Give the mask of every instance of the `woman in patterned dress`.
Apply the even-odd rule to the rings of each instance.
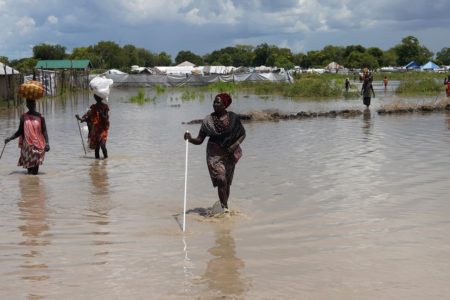
[[[18,162],[18,166],[22,166],[28,170],[28,174],[32,174],[34,175],[38,174],[39,166],[43,163],[45,155],[50,149],[48,136],[46,127],[45,118],[40,113],[36,111],[36,101],[32,99],[26,99],[26,105],[29,111],[21,115],[19,129],[10,137],[5,139],[5,144],[14,139],[20,136],[19,143],[19,148],[21,148],[21,154]]]
[[[224,93],[216,95],[213,104],[214,112],[204,118],[197,137],[193,139],[189,132],[184,133],[184,139],[195,145],[201,145],[207,136],[209,137],[206,150],[206,159],[209,172],[213,186],[218,188],[218,196],[222,207],[228,212],[228,201],[236,163],[242,155],[240,145],[245,138],[245,130],[240,120],[238,115],[225,109],[232,103],[231,95]]]
[[[80,118],[78,114],[76,117],[79,121],[88,123],[89,131],[88,137],[90,149],[95,149],[95,158],[98,159],[100,158],[99,150],[102,149],[102,152],[105,159],[108,157],[106,146],[106,142],[108,137],[108,133],[110,124],[109,119],[109,106],[103,102],[103,98],[94,93],[94,96],[96,103],[90,106],[89,111]]]

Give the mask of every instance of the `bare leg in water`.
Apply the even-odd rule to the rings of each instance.
[[[228,201],[230,193],[230,184],[229,186],[226,180],[221,180],[219,184],[218,185],[218,195],[223,208],[229,209],[228,208]]]
[[[107,150],[106,148],[106,144],[105,142],[101,142],[96,146],[95,151],[95,158],[97,159],[101,158],[100,157],[99,151],[101,147],[102,151],[102,152],[105,159],[108,158]]]
[[[38,174],[39,166],[34,166],[36,167],[27,168],[28,172],[27,173],[29,174],[36,175]]]

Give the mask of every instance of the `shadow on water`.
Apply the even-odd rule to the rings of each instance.
[[[363,127],[363,133],[367,135],[369,135],[371,130],[372,125],[371,116],[371,112],[368,108],[364,110],[363,115],[363,124],[362,129]]]

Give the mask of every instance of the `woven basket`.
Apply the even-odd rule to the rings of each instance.
[[[20,85],[18,93],[21,96],[29,100],[36,100],[42,98],[44,95],[44,89],[42,85],[39,81],[30,80],[30,81]]]

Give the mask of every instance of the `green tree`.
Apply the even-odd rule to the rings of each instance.
[[[306,68],[304,60],[305,60],[306,55],[303,53],[298,53],[293,55],[292,62],[293,62],[295,66],[299,66],[303,68]]]
[[[346,47],[345,48],[344,55],[344,59],[349,59],[347,58],[351,55],[350,54],[356,51],[357,52],[364,53],[366,52],[366,48],[360,45],[350,45]]]
[[[367,53],[362,53],[358,51],[354,51],[348,56],[346,64],[348,68],[364,68],[366,67],[370,69],[374,69],[379,67],[378,62],[375,57]]]
[[[121,68],[126,67],[126,57],[122,50],[122,49],[119,45],[112,41],[99,41],[93,48],[94,53],[101,57],[97,67],[101,69]]]
[[[196,66],[200,66],[204,64],[203,59],[202,57],[188,50],[184,51],[179,51],[175,59],[175,64],[177,64],[177,65],[185,61],[188,61],[195,64]]]
[[[168,66],[172,65],[172,61],[171,56],[167,53],[163,51],[164,52],[160,52],[157,56],[157,66]]]
[[[157,65],[158,59],[158,55],[153,53],[146,49],[142,48],[138,48],[137,50],[140,63],[138,64],[141,66],[149,67],[153,67]]]
[[[381,49],[377,47],[369,47],[371,48],[367,48],[366,52],[377,60],[379,66],[383,66],[383,59],[384,51]]]
[[[67,58],[66,52],[66,47],[59,45],[60,44],[55,45],[51,45],[42,43],[37,45],[33,47],[33,58],[40,60],[59,60]]]
[[[254,48],[253,46],[245,45],[237,45],[234,47],[228,47],[213,51],[211,54],[206,54],[204,57],[204,62],[211,65],[218,63],[223,60],[222,55],[227,54],[225,58],[228,62],[228,55],[231,59],[231,63],[228,65],[239,66],[251,66],[253,62],[255,55],[253,52]]]
[[[444,65],[450,65],[450,48],[444,47],[446,48],[440,49],[442,50],[436,53],[436,59],[439,64]]]
[[[23,59],[16,60],[12,60],[10,63],[11,66],[22,73],[29,74],[31,74],[33,71],[37,63],[37,60],[33,58],[21,58]]]
[[[322,51],[312,50],[314,51],[309,51],[307,52],[307,56],[305,59],[305,63],[307,68],[313,67],[318,68],[322,67],[325,65],[326,61],[326,57]]]
[[[9,61],[8,57],[4,56],[0,56],[0,62],[4,63],[5,64],[9,64]]]
[[[330,45],[326,45],[328,46],[325,46],[321,52],[322,52],[324,66],[334,61],[335,62],[339,64],[343,64],[344,60],[345,48]]]
[[[230,66],[234,63],[233,62],[231,55],[228,53],[222,53],[219,58],[219,62],[224,66]]]
[[[69,59],[85,59],[90,60],[90,61],[94,68],[100,68],[100,66],[102,62],[102,58],[94,52],[93,48],[94,47],[90,46],[88,47],[84,47],[74,48],[72,52],[69,56]]]
[[[265,65],[267,62],[267,58],[269,57],[270,53],[271,52],[270,47],[267,43],[263,43],[263,44],[258,45],[254,51],[255,55],[253,62],[253,66],[258,66]]]
[[[384,53],[382,59],[382,64],[381,62],[380,66],[397,66],[398,64],[397,62],[398,58],[396,52],[392,49],[385,52]]]
[[[126,58],[126,63],[127,69],[133,65],[143,66],[143,61],[144,60],[140,59],[138,49],[133,45],[128,44],[124,46],[123,47],[122,49],[124,54]]]
[[[412,36],[408,36],[403,38],[401,43],[395,46],[394,49],[398,57],[398,64],[405,65],[414,60],[415,61],[420,64],[424,63],[431,59],[433,55],[433,53],[423,46],[421,46],[419,41],[416,37]]]

